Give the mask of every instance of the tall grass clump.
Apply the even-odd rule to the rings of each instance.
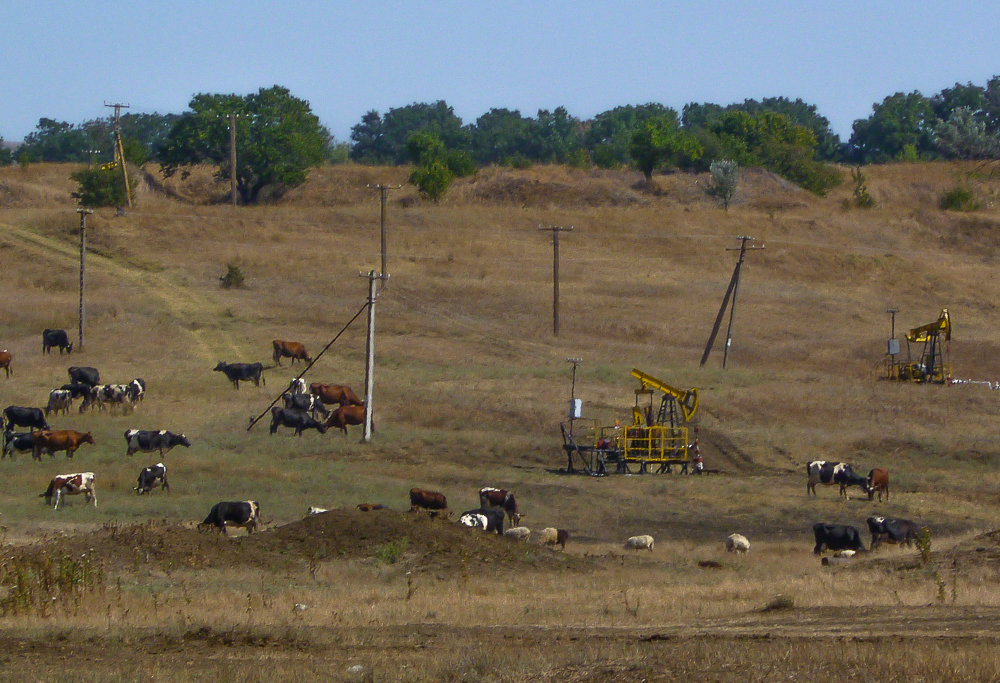
[[[10,559],[0,565],[0,585],[8,588],[8,593],[0,601],[0,615],[22,615],[34,612],[42,616],[47,616],[60,607],[67,612],[72,608],[73,612],[77,611],[85,596],[104,592],[105,576],[102,565],[85,555],[78,558],[62,557],[57,560],[47,557]]]
[[[971,189],[962,185],[957,185],[944,193],[939,200],[939,207],[944,210],[959,211],[975,211],[981,209],[981,204]]]

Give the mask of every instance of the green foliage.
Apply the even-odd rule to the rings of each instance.
[[[227,266],[227,273],[220,278],[220,285],[223,289],[240,288],[243,286],[245,277],[239,266],[230,262]]]
[[[407,151],[411,159],[416,165],[409,179],[418,189],[422,196],[437,202],[446,192],[454,178],[474,174],[476,167],[469,154],[463,150],[447,150],[443,141],[435,133],[428,131],[420,131],[411,135],[407,141]]]
[[[854,202],[855,206],[859,208],[872,208],[875,204],[874,200],[871,196],[867,187],[867,179],[859,166],[851,170],[851,177],[854,184],[853,192]]]
[[[653,171],[661,166],[670,165],[681,165],[701,156],[703,149],[698,139],[689,133],[679,130],[677,126],[676,115],[672,117],[661,117],[648,119],[641,124],[633,134],[629,146],[629,152],[636,166],[644,175],[647,181],[651,180]]]
[[[471,131],[472,156],[479,164],[504,163],[511,159],[522,158],[530,165],[530,161],[526,155],[529,147],[535,123],[529,118],[524,118],[519,111],[500,108],[495,108],[478,118]]]
[[[625,165],[630,161],[629,147],[631,139],[636,130],[647,120],[655,118],[665,118],[677,124],[677,112],[657,103],[648,103],[643,105],[635,105],[621,106],[598,114],[590,123],[583,140],[585,147],[591,150],[591,156],[595,164],[603,168],[613,168]]]
[[[103,166],[88,168],[71,174],[70,178],[78,183],[78,190],[70,195],[79,200],[80,205],[86,207],[96,207],[123,206],[129,204],[124,177],[120,167],[116,164],[108,164]],[[135,188],[135,179],[130,172],[129,177],[129,188]]]
[[[0,136],[0,166],[7,166],[12,164],[14,160],[13,152],[3,144],[3,138]]]
[[[939,207],[944,210],[961,211],[973,211],[981,209],[981,205],[972,189],[965,185],[959,184],[954,187],[943,194],[939,201]]]
[[[416,186],[423,197],[436,203],[444,196],[455,176],[442,159],[432,159],[431,161],[418,165],[410,174],[409,181]]]
[[[395,564],[402,556],[409,547],[409,540],[405,536],[401,538],[376,546],[373,552],[373,557],[384,564]]]
[[[931,558],[931,552],[932,536],[929,527],[926,526],[921,528],[917,535],[916,541],[915,541],[920,557],[922,563],[927,564]]]
[[[974,110],[968,107],[958,107],[952,111],[947,120],[939,122],[934,129],[936,147],[945,157],[961,159],[986,159],[1000,157],[1000,135],[988,132],[985,118],[977,116]]]
[[[873,105],[873,114],[867,119],[860,119],[854,122],[851,144],[862,163],[878,163],[893,160],[915,160],[934,153],[933,129],[935,122],[934,109],[930,101],[917,91],[908,94],[898,93],[884,99],[882,103]]]
[[[723,205],[727,212],[729,205],[736,193],[738,186],[738,164],[732,160],[714,160],[710,166],[711,181],[705,192],[710,196],[717,198]]]
[[[351,153],[351,160],[372,164],[403,164],[408,160],[407,142],[413,133],[423,131],[436,135],[448,149],[465,149],[469,148],[470,132],[462,126],[462,121],[445,101],[441,100],[434,103],[416,103],[402,107],[390,109],[383,118],[377,111],[370,111],[364,115],[362,122],[352,127],[351,138],[354,143]]]
[[[235,174],[238,192],[244,204],[256,203],[266,187],[270,195],[277,195],[306,181],[308,169],[324,162],[331,136],[311,111],[307,101],[294,97],[284,87],[274,86],[246,96],[201,94],[195,96],[189,104],[191,110],[175,122],[161,152],[161,168],[167,178],[182,168],[202,163],[218,164],[216,179],[228,182]],[[237,167],[230,168],[229,129],[231,116],[235,116],[235,127]]]

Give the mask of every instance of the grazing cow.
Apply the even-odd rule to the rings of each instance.
[[[34,450],[34,438],[32,432],[15,433],[13,430],[5,430],[3,434],[3,446],[2,457],[10,455],[13,460],[14,452],[20,452],[22,453]]]
[[[820,483],[825,485],[838,484],[840,488],[840,496],[850,499],[846,489],[850,486],[859,486],[868,494],[868,486],[866,478],[855,473],[850,465],[846,463],[819,460],[807,463],[807,496],[811,492],[816,495],[815,484]]]
[[[50,390],[48,402],[44,410],[45,416],[49,416],[52,412],[59,413],[68,414],[72,404],[72,393],[68,390],[62,389]]]
[[[58,389],[70,392],[71,399],[86,398],[92,389],[92,385],[85,383],[76,382],[74,383],[68,383],[63,385]]]
[[[866,520],[872,537],[870,548],[872,550],[883,541],[890,543],[909,546],[918,539],[918,527],[914,522],[904,519],[895,519],[878,516],[872,516]]]
[[[12,373],[11,365],[12,359],[12,354],[8,350],[4,349],[0,353],[0,368],[3,368],[8,378]]]
[[[479,528],[487,532],[494,532],[502,536],[505,516],[504,511],[490,508],[480,508],[475,510],[469,510],[462,514],[459,520],[460,523],[470,527]]]
[[[362,425],[365,419],[365,406],[351,405],[344,406],[342,405],[332,412],[332,413],[325,423],[326,428],[340,428],[346,436],[347,433],[347,426]],[[372,431],[374,431],[374,422],[372,422]]]
[[[127,389],[128,398],[133,404],[137,402],[143,402],[146,388],[146,382],[141,378],[135,378],[126,385]]]
[[[409,492],[411,505],[410,512],[414,511],[418,509],[424,509],[434,511],[443,510],[447,510],[447,501],[445,496],[440,492],[425,490],[418,488],[412,488]]]
[[[300,378],[295,378],[289,382],[289,387],[286,391],[291,394],[304,394],[308,393],[308,388],[304,379]]]
[[[146,467],[141,470],[138,477],[137,486],[134,490],[140,495],[149,492],[159,484],[160,488],[169,492],[169,485],[167,479],[167,468],[162,462],[155,465]]]
[[[360,511],[368,512],[376,510],[387,509],[387,506],[379,503],[361,503],[355,507]]]
[[[263,366],[260,362],[252,363],[231,363],[219,362],[213,370],[223,372],[232,383],[235,389],[239,389],[239,381],[253,381],[255,386],[259,387],[262,382],[266,387],[266,380],[262,377]]]
[[[738,533],[734,533],[727,537],[725,541],[725,548],[727,552],[738,553],[748,553],[750,549],[750,543],[746,537]]]
[[[88,409],[96,406],[98,410],[102,411],[105,407],[105,396],[108,385],[101,384],[97,384],[90,387],[84,396],[79,408],[79,413],[83,413]]]
[[[44,497],[47,505],[52,504],[52,499],[56,498],[52,509],[58,509],[63,497],[67,495],[85,494],[86,502],[91,503],[97,508],[97,498],[94,483],[94,472],[89,472],[58,475],[52,479],[46,491],[38,496]]]
[[[329,511],[327,509],[314,506],[310,506],[307,511],[307,516],[313,516],[324,513]]]
[[[364,403],[349,386],[341,385],[318,383],[313,383],[309,385],[309,393],[318,396],[323,403],[328,405],[337,404],[341,406],[348,405],[356,405],[361,407]]]
[[[40,430],[34,432],[33,459],[39,460],[41,452],[47,452],[53,457],[56,451],[66,451],[67,458],[72,458],[76,450],[84,443],[94,444],[95,442],[91,432],[84,433],[73,430]]]
[[[290,357],[292,366],[298,360],[302,360],[308,363],[312,361],[307,352],[303,344],[297,342],[274,339],[272,343],[273,347],[273,360],[277,365],[281,365],[280,359],[283,357]]]
[[[161,457],[175,446],[191,447],[191,443],[184,434],[176,434],[166,430],[153,431],[147,430],[128,429],[123,433],[127,446],[126,456],[130,456],[138,451],[147,452],[158,451]]]
[[[283,393],[284,407],[287,409],[293,409],[309,413],[316,419],[325,419],[329,416],[330,412],[323,404],[319,398],[310,394],[294,394],[290,392]]]
[[[67,371],[71,383],[81,383],[86,384],[92,387],[100,383],[100,373],[96,368],[84,366],[70,366]]]
[[[13,425],[38,429],[49,429],[43,410],[40,408],[28,407],[23,407],[11,405],[3,410],[3,415],[6,429],[10,429]]]
[[[270,426],[270,434],[276,434],[279,425],[294,428],[296,436],[300,436],[305,429],[313,428],[323,435],[328,428],[323,424],[306,413],[295,409],[284,409],[274,405],[271,410],[272,418]]]
[[[42,335],[42,349],[43,353],[51,353],[51,348],[58,347],[61,356],[64,350],[68,354],[72,353],[73,345],[68,339],[68,335],[64,329],[44,329]]]
[[[505,537],[509,537],[519,541],[528,542],[531,532],[528,527],[519,526],[510,528],[504,531],[503,534]]]
[[[563,529],[550,528],[543,528],[538,535],[538,542],[544,545],[550,546],[560,545],[565,551],[565,545],[569,535],[567,530]]]
[[[884,491],[887,502],[889,499],[889,471],[884,468],[873,468],[869,473],[867,483],[869,500],[873,499],[877,490],[879,502],[881,502]]]
[[[835,551],[846,550],[865,551],[858,530],[852,526],[832,524],[816,523],[813,528],[816,543],[814,549],[814,554],[821,554],[824,548]]]
[[[214,505],[203,522],[198,525],[199,530],[212,525],[223,534],[227,534],[227,526],[243,527],[247,529],[247,534],[252,534],[259,523],[259,504],[255,501],[240,501],[236,502],[220,502]]]
[[[624,547],[626,549],[631,549],[637,551],[643,549],[647,549],[652,553],[654,542],[653,536],[648,535],[633,536],[626,540]]]
[[[97,400],[98,407],[102,408],[107,404],[111,413],[125,414],[132,411],[133,407],[131,399],[130,385],[122,384],[106,384],[93,388],[96,389],[100,388]]]
[[[523,515],[519,513],[517,503],[513,493],[506,490],[492,487],[484,487],[479,490],[479,496],[481,507],[497,507],[502,509],[510,520],[512,526],[517,527],[520,520]]]

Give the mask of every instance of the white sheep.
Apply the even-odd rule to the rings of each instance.
[[[513,527],[508,529],[503,532],[504,536],[512,538],[519,541],[528,541],[531,532],[528,527],[518,526],[520,527]]]
[[[634,550],[647,549],[652,552],[654,543],[653,537],[649,535],[642,535],[631,537],[625,542],[624,548]]]
[[[748,553],[750,549],[750,543],[746,537],[737,533],[733,533],[726,538],[725,543],[726,552],[741,553]]]
[[[538,543],[548,546],[560,545],[565,551],[565,545],[569,535],[567,530],[549,527],[541,530],[537,535]]]

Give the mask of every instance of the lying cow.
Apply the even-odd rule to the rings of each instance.
[[[72,352],[73,344],[69,341],[67,332],[62,329],[44,329],[42,335],[42,354],[51,353],[51,348],[58,347],[60,355],[65,351],[68,355]]]
[[[501,536],[504,532],[503,527],[505,516],[504,511],[491,508],[478,508],[480,509],[466,511],[459,517],[459,523],[470,527],[482,529],[483,531],[496,533]]]
[[[821,483],[825,485],[838,484],[840,488],[840,496],[849,499],[847,491],[849,486],[860,486],[864,492],[868,494],[868,486],[866,478],[855,473],[849,463],[816,460],[807,464],[807,495],[811,493],[816,496],[816,484]]]
[[[43,410],[40,408],[15,406],[11,405],[3,410],[3,416],[5,424],[5,428],[9,429],[13,426],[17,426],[35,429],[49,429]]]
[[[816,543],[813,552],[819,556],[825,548],[835,551],[844,550],[865,551],[858,531],[854,526],[818,523],[813,526],[814,535]]]
[[[227,535],[227,527],[230,526],[246,528],[249,535],[253,532],[259,523],[259,504],[255,501],[239,501],[237,502],[220,502],[214,505],[203,522],[198,525],[199,530],[212,526],[222,533]]]
[[[304,412],[292,409],[286,409],[275,406],[271,408],[272,419],[270,426],[270,434],[275,434],[279,426],[283,426],[294,428],[296,436],[300,436],[304,430],[313,428],[323,435],[327,431],[327,427],[323,424]]]
[[[239,389],[239,381],[251,381],[258,387],[263,383],[266,387],[266,381],[262,374],[263,370],[263,366],[260,362],[252,363],[231,363],[219,362],[213,371],[223,372],[232,383],[235,389]]]
[[[97,498],[94,486],[94,472],[89,472],[58,475],[52,479],[46,491],[38,496],[44,497],[47,505],[52,504],[52,498],[56,499],[52,509],[58,509],[63,496],[84,493],[87,504],[91,502],[97,508]]]
[[[290,357],[292,366],[298,360],[302,360],[308,363],[312,361],[303,344],[296,342],[276,339],[272,341],[273,351],[273,360],[277,365],[281,365],[280,359],[283,357]]]
[[[523,515],[519,513],[516,499],[512,493],[504,489],[489,487],[484,487],[479,490],[479,496],[481,507],[499,508],[504,511],[514,527],[518,526],[520,520]]]
[[[158,451],[161,456],[176,446],[190,447],[191,443],[184,434],[176,434],[166,430],[157,431],[130,429],[124,432],[127,448],[126,455],[130,456],[137,452],[147,452]]]
[[[46,452],[53,456],[56,451],[66,451],[67,458],[72,458],[78,448],[85,443],[94,444],[94,438],[91,432],[84,433],[73,430],[40,430],[33,432],[33,458],[39,461],[41,453]]]
[[[58,389],[50,391],[47,405],[44,410],[46,418],[53,412],[67,414],[72,406],[72,394],[70,390],[62,389]]]
[[[872,516],[867,519],[867,523],[872,538],[869,550],[873,550],[883,541],[889,543],[909,546],[918,539],[919,530],[916,524],[910,520],[886,518],[881,516]]]
[[[167,468],[162,462],[155,465],[146,467],[141,470],[138,477],[137,486],[134,490],[139,494],[149,493],[154,488],[159,485],[161,489],[169,492],[169,484],[167,480]]]
[[[315,506],[310,506],[307,511],[307,516],[313,516],[325,513],[330,510],[323,508]]]
[[[387,509],[387,506],[379,503],[369,503],[360,503],[355,507],[360,511],[367,512],[384,509]]]
[[[9,456],[13,459],[15,452],[23,453],[28,452],[33,452],[34,448],[34,437],[32,432],[23,432],[17,433],[11,430],[5,430],[3,434],[3,449],[2,453],[3,457]]]

